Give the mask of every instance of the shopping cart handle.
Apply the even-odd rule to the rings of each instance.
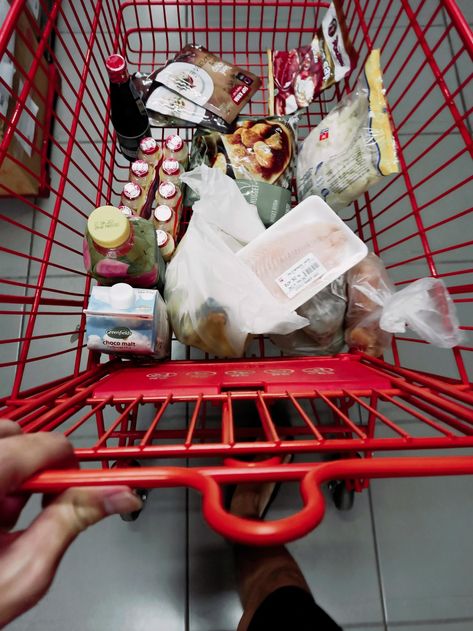
[[[326,482],[337,479],[355,479],[458,475],[473,474],[473,456],[455,456],[450,457],[414,457],[349,459],[320,463],[307,463],[280,465],[268,465],[269,461],[249,467],[204,467],[197,470],[181,467],[153,467],[121,468],[97,470],[66,470],[48,471],[38,474],[23,485],[22,490],[32,492],[57,493],[74,486],[98,486],[122,484],[136,488],[190,487],[202,493],[204,518],[213,529],[224,537],[243,544],[265,546],[281,544],[301,537],[313,530],[322,520],[326,504],[320,487]],[[288,517],[273,521],[264,521],[245,519],[228,513],[223,506],[222,485],[227,484],[265,481],[300,481],[300,490],[304,506],[300,511]]]

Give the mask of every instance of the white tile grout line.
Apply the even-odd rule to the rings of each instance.
[[[371,520],[371,528],[373,537],[373,541],[376,564],[376,568],[381,602],[383,619],[383,624],[385,631],[389,631],[387,621],[387,609],[385,589],[380,562],[380,555],[376,529],[375,519],[373,507],[373,502],[371,490],[371,486],[369,486],[367,490],[368,494],[369,507]]]

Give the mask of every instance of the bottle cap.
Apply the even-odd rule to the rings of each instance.
[[[163,204],[156,207],[154,211],[154,216],[157,221],[163,223],[167,222],[171,219],[172,215],[172,209],[168,206]]]
[[[140,142],[140,148],[142,152],[146,155],[151,155],[159,150],[159,146],[155,139],[151,137],[144,137]]]
[[[173,182],[164,181],[159,184],[158,192],[161,197],[165,199],[170,199],[176,196],[177,192],[177,188]]]
[[[110,303],[113,309],[117,309],[124,310],[131,309],[135,302],[135,293],[133,287],[126,283],[117,283],[110,288]]]
[[[183,147],[183,141],[179,135],[175,134],[171,135],[169,135],[165,140],[165,145],[170,151],[174,151],[175,152],[180,151]]]
[[[159,247],[163,247],[168,243],[169,239],[170,238],[168,233],[162,230],[157,229],[159,230],[156,230],[157,243]]]
[[[142,192],[142,188],[137,184],[133,182],[129,182],[124,185],[123,192],[124,197],[130,200],[135,200],[140,196]]]
[[[134,213],[132,209],[127,206],[123,205],[121,205],[117,207],[122,213],[125,217],[130,218],[134,216]]]
[[[123,56],[118,54],[111,54],[106,61],[106,66],[109,76],[110,80],[114,83],[123,83],[128,80],[129,76],[126,66],[125,60]]]
[[[105,248],[116,248],[126,242],[130,235],[130,222],[122,213],[118,208],[111,206],[101,206],[94,210],[88,218],[87,227],[91,238],[96,244]]]
[[[180,172],[180,165],[178,161],[173,158],[168,158],[163,161],[162,165],[162,169],[165,174],[170,176],[174,175],[178,175]]]
[[[143,160],[137,160],[132,163],[131,168],[131,169],[133,173],[136,177],[142,177],[148,175],[149,171],[149,164]]]

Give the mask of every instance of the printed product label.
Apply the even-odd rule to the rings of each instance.
[[[321,277],[327,271],[322,264],[311,252],[305,256],[276,279],[276,282],[288,298],[292,299],[315,280]]]

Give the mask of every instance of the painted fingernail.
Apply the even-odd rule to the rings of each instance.
[[[139,510],[143,507],[143,503],[139,497],[131,491],[125,490],[118,490],[104,497],[104,508],[107,514],[117,514],[133,512]]]

